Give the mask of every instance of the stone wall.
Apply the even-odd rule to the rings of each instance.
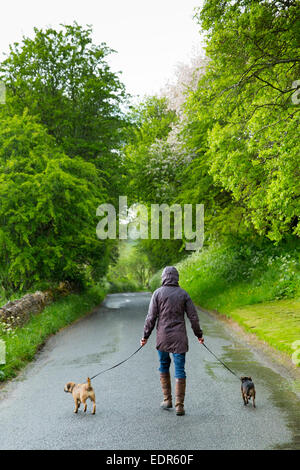
[[[37,291],[32,294],[27,294],[20,299],[8,302],[0,308],[0,321],[7,324],[12,327],[22,326],[29,320],[31,315],[41,313],[45,306],[51,303],[55,297],[68,294],[72,291],[69,283],[60,283],[59,287],[53,291],[44,291],[46,292]]]
[[[38,291],[32,294],[27,294],[20,299],[12,301],[7,302],[4,306],[0,308],[0,321],[8,324],[13,327],[20,326],[24,325],[29,319],[32,314],[36,314],[41,312],[47,304],[51,303],[52,299],[51,293]]]

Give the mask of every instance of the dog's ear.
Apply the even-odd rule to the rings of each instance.
[[[67,392],[72,392],[73,389],[75,384],[72,382],[68,382],[65,386],[64,390]]]
[[[252,381],[252,378],[250,377],[247,378],[249,379],[247,380]]]
[[[243,382],[245,379],[245,377],[243,376],[239,378],[241,379],[240,380]]]

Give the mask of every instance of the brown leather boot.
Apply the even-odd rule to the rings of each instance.
[[[167,409],[172,408],[172,401],[171,388],[171,384],[170,373],[160,373],[160,378],[164,399],[160,406],[164,409]]]
[[[186,386],[186,379],[180,378],[181,379],[176,379],[176,404],[175,402],[176,410],[176,415],[181,416],[185,414],[184,406],[184,402]]]

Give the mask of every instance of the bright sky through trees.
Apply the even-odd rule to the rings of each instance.
[[[199,33],[199,27],[193,19],[193,8],[202,4],[202,0],[87,0],[83,2],[78,0],[25,0],[11,0],[7,2],[2,2],[0,9],[0,40],[1,60],[3,51],[8,51],[9,44],[20,41],[23,35],[33,37],[33,27],[43,28],[47,26],[57,28],[60,23],[72,24],[75,19],[80,25],[92,24],[94,29],[93,39],[94,43],[106,42],[108,46],[119,52],[109,60],[113,69],[122,71],[122,80],[125,84],[129,93],[142,95],[158,92],[173,75],[175,65],[179,62],[189,62],[191,56],[201,49],[201,39]]]

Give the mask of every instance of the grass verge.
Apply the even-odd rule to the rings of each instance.
[[[4,341],[6,348],[6,363],[0,366],[0,382],[10,379],[16,376],[19,370],[23,368],[27,363],[33,359],[36,353],[46,341],[48,337],[54,334],[64,327],[70,324],[84,315],[102,302],[106,294],[105,289],[98,287],[92,287],[85,292],[78,294],[72,294],[59,299],[48,306],[39,315],[33,315],[27,324],[22,327],[13,330],[7,333],[0,332],[0,340]]]
[[[247,331],[256,334],[258,338],[266,342],[275,348],[290,355],[296,351],[296,346],[292,346],[295,342],[300,340],[300,299],[288,299],[286,300],[280,300],[242,307],[230,311],[226,316],[231,318],[241,325]],[[298,359],[298,365],[300,365],[300,356]],[[300,343],[297,348],[300,349]]]

